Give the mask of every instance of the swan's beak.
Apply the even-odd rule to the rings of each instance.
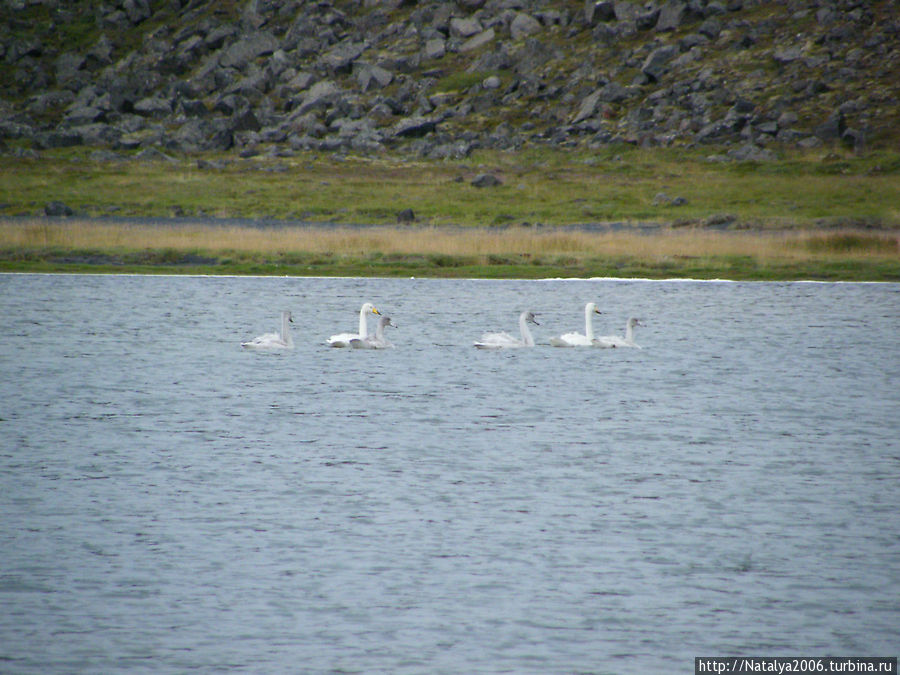
[[[378,315],[382,314],[377,310],[378,309],[373,307],[372,309],[372,313]]]

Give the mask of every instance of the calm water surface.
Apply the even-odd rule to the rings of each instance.
[[[694,655],[897,655],[900,631],[900,284],[867,284],[307,279],[3,275],[0,283],[0,673],[348,672],[353,673],[692,673]],[[583,303],[595,299],[606,313],[594,321],[599,333],[621,332],[629,313],[646,320],[636,335],[642,350],[562,350],[540,345],[554,334],[583,328]],[[349,351],[324,347],[328,335],[354,329],[364,299],[394,318],[393,351]],[[484,330],[514,330],[522,309],[536,312],[538,348],[498,354],[471,346]],[[296,350],[278,355],[245,352],[239,341],[277,329],[280,309],[293,310]]]

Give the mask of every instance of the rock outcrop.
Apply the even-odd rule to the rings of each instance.
[[[542,2],[535,0],[428,1],[402,0],[306,1],[122,0],[82,3],[42,0],[0,0],[0,149],[11,154],[79,144],[119,153],[153,148],[168,154],[216,151],[283,155],[302,150],[366,153],[401,151],[435,158],[464,156],[477,147],[516,149],[532,143],[591,148],[620,143],[660,146],[702,144],[733,146],[725,157],[766,159],[776,150],[840,143],[852,148],[896,147],[900,114],[900,21],[893,2],[848,0],[685,0]]]

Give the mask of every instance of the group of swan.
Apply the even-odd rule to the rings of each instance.
[[[396,327],[390,317],[384,316],[369,302],[362,305],[359,316],[359,329],[357,333],[344,333],[331,336],[327,342],[330,347],[364,349],[380,349],[389,348],[393,346],[385,337],[384,330],[387,326]],[[284,310],[282,314],[282,325],[280,334],[268,333],[241,344],[243,348],[261,350],[275,350],[292,349],[294,345],[290,332],[289,324],[293,322],[291,312]],[[374,335],[368,334],[367,318],[369,313],[381,316]]]
[[[634,327],[643,325],[639,319],[632,317],[627,320],[625,337],[616,335],[595,337],[592,322],[593,314],[601,314],[595,303],[590,302],[585,305],[584,313],[585,317],[585,333],[570,332],[551,338],[549,344],[555,347],[579,347],[612,348],[627,347],[641,349],[634,341]],[[474,343],[475,347],[481,349],[492,349],[534,347],[535,343],[527,324],[531,323],[539,325],[531,311],[524,311],[519,318],[519,324],[521,339],[514,338],[506,333],[485,333],[480,340]]]
[[[631,317],[627,320],[625,337],[614,335],[595,337],[592,322],[593,314],[601,314],[595,302],[588,302],[584,307],[585,323],[585,334],[574,332],[564,334],[550,339],[550,345],[557,347],[586,347],[609,348],[624,347],[641,348],[634,342],[634,327],[643,325],[638,318]]]
[[[384,316],[370,303],[365,302],[360,309],[358,333],[335,334],[326,341],[331,348],[380,349],[394,347],[383,334],[386,327],[396,327],[390,317]],[[549,344],[555,347],[584,347],[607,348],[629,347],[640,349],[634,340],[634,328],[643,324],[635,317],[628,318],[624,337],[615,335],[595,337],[592,322],[593,314],[601,314],[595,302],[585,304],[585,333],[570,332],[551,338]],[[527,324],[540,325],[531,311],[523,311],[519,317],[520,339],[505,332],[485,333],[473,345],[479,349],[498,349],[534,347],[535,342]],[[280,334],[268,333],[241,344],[245,349],[272,350],[290,349],[294,347],[289,324],[293,322],[290,310],[281,313],[282,322]],[[369,335],[367,318],[370,313],[380,316],[375,335]]]
[[[384,327],[389,326],[396,327],[389,317],[383,316],[371,303],[367,302],[362,305],[359,314],[359,324],[357,333],[344,333],[333,335],[326,341],[330,347],[341,348],[374,349],[386,348],[394,346],[384,337]],[[381,317],[376,328],[376,334],[372,337],[368,332],[367,316],[371,313]]]

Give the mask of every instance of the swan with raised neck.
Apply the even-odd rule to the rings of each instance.
[[[362,305],[359,315],[359,320],[358,333],[354,334],[348,333],[344,333],[331,336],[328,340],[328,344],[332,347],[350,347],[350,340],[357,339],[364,340],[368,337],[367,318],[369,312],[380,316],[380,312],[376,309],[372,303],[367,302]]]
[[[518,323],[520,331],[521,339],[518,339],[504,332],[496,333],[486,333],[482,336],[481,340],[474,343],[475,347],[481,349],[495,349],[529,347],[535,347],[535,342],[527,324],[532,323],[535,325],[540,325],[536,320],[534,314],[530,311],[524,311],[520,314]]]
[[[281,330],[280,334],[274,333],[268,333],[255,338],[249,341],[241,343],[241,347],[252,349],[289,349],[294,347],[290,329],[290,323],[292,323],[292,316],[290,311],[284,310],[281,314]]]
[[[585,322],[585,333],[581,334],[576,332],[567,333],[557,337],[551,338],[550,342],[551,346],[560,347],[595,346],[594,332],[593,328],[592,319],[593,315],[601,313],[595,302],[587,302],[584,308]]]
[[[368,336],[363,339],[355,338],[350,341],[351,347],[358,349],[381,349],[393,347],[393,344],[385,338],[384,331],[387,326],[394,327],[398,326],[392,322],[390,317],[381,315],[376,328],[376,332],[374,336]]]
[[[600,337],[595,340],[598,344],[597,346],[614,348],[621,347],[627,347],[641,349],[641,347],[635,343],[634,336],[634,327],[644,325],[639,318],[629,317],[626,323],[625,335],[624,338],[616,335],[604,336]]]

